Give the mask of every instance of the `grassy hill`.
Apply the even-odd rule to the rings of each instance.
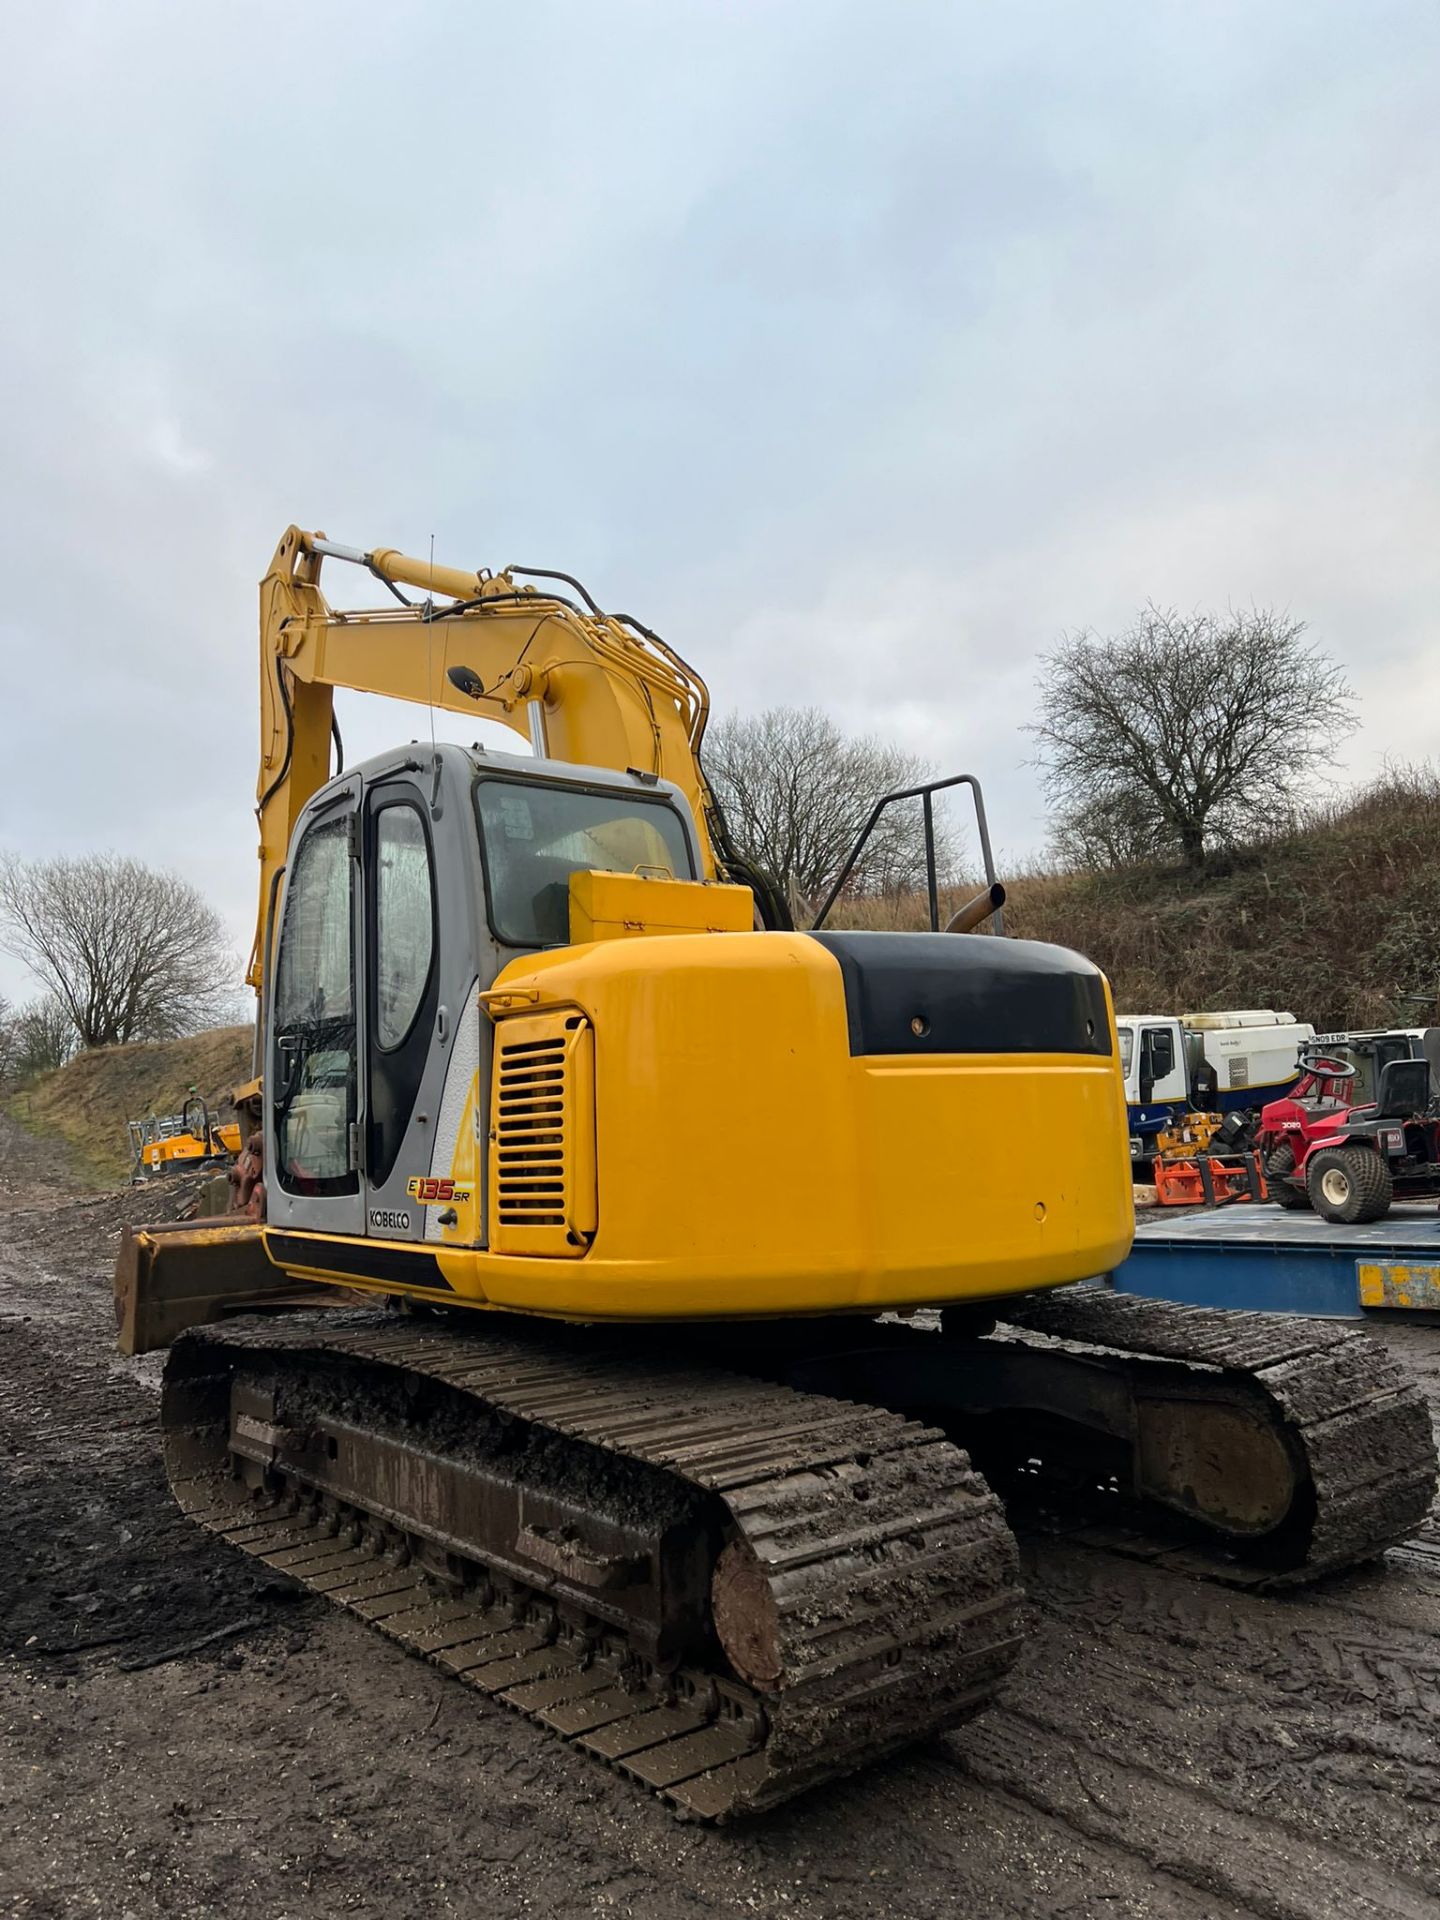
[[[101,1187],[127,1178],[131,1162],[126,1122],[152,1113],[177,1111],[193,1086],[208,1102],[214,1114],[224,1107],[230,1089],[250,1077],[253,1028],[239,1026],[208,1031],[176,1041],[135,1044],[87,1051],[9,1099],[8,1110],[30,1131],[63,1139],[78,1170]]]
[[[1423,1025],[1440,1018],[1440,772],[1396,769],[1348,800],[1314,810],[1294,832],[1234,852],[1201,878],[1173,869],[1140,867],[1101,873],[1036,873],[1008,880],[1007,932],[1070,946],[1092,957],[1108,974],[1120,1010],[1157,1012],[1269,1006],[1288,1010],[1322,1030],[1394,1024]],[[924,901],[914,897],[898,902],[858,901],[833,924],[924,925]]]

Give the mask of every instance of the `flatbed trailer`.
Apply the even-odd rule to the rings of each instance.
[[[1112,1277],[1115,1290],[1144,1297],[1212,1307],[1350,1319],[1398,1313],[1440,1313],[1440,1216],[1433,1202],[1395,1205],[1383,1221],[1338,1227],[1309,1212],[1288,1212],[1273,1206],[1244,1205],[1214,1210],[1159,1210],[1139,1215],[1133,1251]]]

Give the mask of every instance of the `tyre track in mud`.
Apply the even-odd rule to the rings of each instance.
[[[1362,1894],[1378,1897],[1373,1861],[1385,1860],[1396,1911],[1405,1911],[1404,1889],[1433,1908],[1440,1858],[1434,1807],[1440,1800],[1440,1760],[1435,1731],[1440,1695],[1440,1663],[1434,1638],[1402,1630],[1382,1647],[1353,1639],[1353,1621],[1287,1620],[1278,1608],[1268,1619],[1268,1635],[1221,1609],[1206,1610],[1191,1593],[1137,1593],[1131,1582],[1123,1627],[1097,1628],[1071,1607],[1042,1632],[1051,1658],[1075,1683],[1013,1699],[975,1745],[985,1754],[1007,1715],[1022,1725],[1022,1744],[1033,1753],[1062,1745],[1081,1771],[1135,1779],[1123,1796],[1155,1808],[1178,1790],[1215,1810],[1225,1831],[1245,1832],[1244,1860],[1263,1860],[1271,1849],[1302,1857],[1317,1847],[1327,1863],[1324,1875],[1311,1868],[1290,1912],[1363,1911]],[[1066,1574],[1051,1560],[1031,1585],[1039,1607],[1049,1614],[1052,1585]],[[1329,1905],[1316,1889],[1328,1883],[1334,1890]],[[1250,1904],[1267,1912],[1257,1885]]]
[[[132,1201],[114,1197],[10,1213],[0,1245],[0,1516],[0,1680],[0,1794],[10,1838],[0,1853],[0,1915],[197,1914],[225,1910],[281,1915],[623,1912],[679,1920],[703,1913],[1038,1915],[1300,1920],[1436,1913],[1440,1897],[1439,1574],[1402,1549],[1388,1563],[1279,1600],[1236,1593],[1060,1539],[1026,1541],[1030,1642],[999,1710],[886,1766],[723,1834],[679,1826],[660,1807],[332,1611],[266,1582],[169,1507],[153,1428],[155,1363],[115,1359],[107,1287],[115,1234]],[[1440,1331],[1405,1328],[1398,1344],[1440,1398]],[[238,1633],[149,1668],[132,1664],[237,1624]]]

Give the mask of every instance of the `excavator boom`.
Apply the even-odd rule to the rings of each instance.
[[[535,569],[465,572],[385,549],[357,550],[291,526],[281,540],[260,588],[260,663],[261,752],[257,792],[261,868],[257,928],[247,971],[248,984],[260,991],[268,929],[289,844],[305,806],[331,776],[335,689],[372,693],[498,721],[527,739],[536,754],[575,764],[634,770],[675,783],[685,795],[700,831],[704,877],[716,877],[724,831],[698,758],[710,705],[704,681],[657,636],[628,616],[605,614],[570,576]],[[367,611],[337,611],[320,590],[325,560],[362,567],[393,594],[395,603]],[[536,579],[560,581],[575,597],[535,586]],[[424,597],[407,602],[406,587]]]

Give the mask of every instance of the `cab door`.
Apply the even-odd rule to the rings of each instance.
[[[492,944],[481,937],[484,899],[466,763],[439,755],[431,767],[413,762],[367,786],[362,833],[364,881],[365,1232],[384,1240],[476,1243],[480,1231],[475,1199],[484,1113],[482,1065],[488,1057],[488,1022],[482,1021],[477,989],[491,982],[499,963]]]
[[[366,999],[366,1137],[365,1141],[366,1229],[372,1236],[393,1239],[421,1238],[424,1231],[424,1205],[410,1190],[413,1180],[430,1172],[435,1115],[432,1093],[437,1056],[447,1048],[453,1016],[449,1005],[441,1015],[445,955],[441,951],[435,835],[445,824],[434,820],[424,792],[410,779],[392,778],[367,789],[364,813]]]
[[[266,1108],[267,1217],[274,1224],[324,1233],[355,1234],[362,1229],[364,1203],[360,1173],[362,1103],[359,968],[359,893],[357,868],[359,783],[355,782],[327,797],[303,827],[289,866],[272,976],[267,1047]]]

